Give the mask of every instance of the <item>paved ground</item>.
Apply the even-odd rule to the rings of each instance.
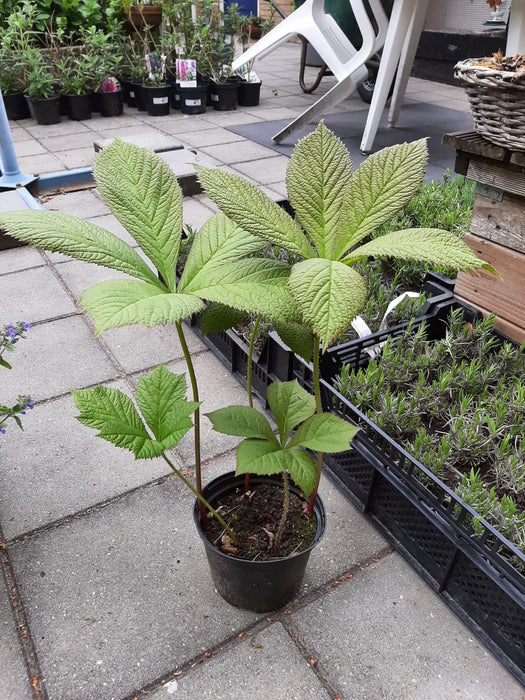
[[[103,382],[132,393],[142,372],[164,361],[170,369],[183,371],[180,346],[172,329],[129,328],[110,331],[95,340],[89,319],[81,314],[76,304],[83,289],[115,274],[56,254],[23,248],[0,252],[0,324],[23,319],[34,324],[26,340],[19,343],[12,371],[2,373],[2,401],[21,392],[31,394],[38,404],[25,418],[23,435],[12,425],[0,440],[0,553],[4,577],[0,579],[0,699],[102,700],[132,698],[229,699],[423,699],[520,700],[525,691],[329,482],[321,484],[329,522],[326,536],[313,553],[300,595],[287,610],[266,616],[230,608],[215,592],[190,514],[193,502],[159,460],[138,463],[78,424],[69,390]],[[264,82],[260,107],[193,117],[150,118],[131,109],[122,117],[40,127],[30,120],[12,126],[22,170],[43,173],[86,166],[93,162],[93,140],[142,131],[151,146],[174,134],[186,147],[194,147],[220,167],[243,173],[276,198],[283,196],[287,157],[228,131],[230,125],[291,118],[314,98],[303,95],[297,85],[298,46],[286,46],[258,65]],[[188,328],[187,336],[199,375],[207,384],[204,411],[246,399],[244,391]],[[46,207],[80,216],[126,236],[94,188],[47,198]],[[235,441],[204,426],[205,479],[233,468]],[[459,89],[412,80],[407,98],[465,111],[466,104]],[[185,200],[185,221],[199,227],[211,214],[214,206],[202,195]],[[191,467],[191,443],[185,438],[174,452],[174,460],[185,470]],[[364,108],[359,98],[351,98],[338,111],[349,115]]]

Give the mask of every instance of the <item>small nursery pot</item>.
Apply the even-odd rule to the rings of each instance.
[[[238,95],[238,102],[239,106],[255,106],[259,105],[260,97],[261,82],[256,82],[252,83],[244,81],[239,82]]]
[[[112,117],[121,115],[123,111],[122,93],[120,90],[115,92],[111,92],[103,93],[105,92],[98,93],[100,102],[100,114],[104,117]]]
[[[91,94],[86,94],[82,95],[66,95],[67,114],[70,120],[86,120],[91,119],[92,115],[91,98]]]
[[[141,82],[132,81],[130,84],[130,100],[128,103],[129,106],[134,106],[140,111],[147,111],[147,107],[145,97],[145,95],[143,91],[143,87]]]
[[[198,501],[195,502],[193,513],[198,532],[204,544],[213,581],[220,595],[233,606],[258,612],[267,612],[281,608],[291,601],[299,591],[310,554],[324,533],[326,522],[325,508],[318,495],[313,509],[317,519],[317,527],[314,542],[305,550],[288,557],[266,561],[253,561],[236,558],[223,553],[208,541],[201,528]],[[213,505],[220,497],[244,486],[244,475],[237,477],[233,471],[211,481],[203,490],[204,497]],[[250,487],[263,483],[282,486],[282,481],[275,477],[250,475]],[[301,491],[294,486],[290,485],[291,491],[300,497]]]
[[[228,111],[236,109],[237,103],[237,96],[239,84],[236,80],[231,82],[221,83],[211,83],[211,98],[214,110],[223,111]]]
[[[8,119],[13,120],[18,120],[28,118],[30,117],[30,113],[27,101],[22,93],[18,93],[14,94],[9,94],[3,95],[4,103]]]
[[[42,100],[31,100],[31,103],[35,118],[38,124],[43,125],[48,125],[62,122],[61,121],[61,114],[60,101],[59,97]]]
[[[170,95],[172,88],[168,85],[162,86],[142,86],[142,93],[145,98],[148,114],[151,116],[167,116],[170,112]]]
[[[180,95],[180,104],[182,113],[187,114],[198,114],[206,112],[207,86],[187,87],[179,86],[178,91]]]
[[[179,88],[178,84],[176,82],[172,82],[171,84],[170,103],[171,109],[181,110],[181,100]]]

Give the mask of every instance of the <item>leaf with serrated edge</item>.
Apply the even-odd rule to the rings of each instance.
[[[304,323],[316,333],[325,347],[347,329],[355,316],[361,312],[365,305],[367,296],[367,288],[364,279],[354,270],[340,262],[323,259],[315,259],[301,262],[293,266],[290,276],[289,285],[297,306],[302,315]]]
[[[140,378],[137,387],[137,403],[148,426],[156,438],[165,449],[173,448],[192,426],[192,422],[189,417],[200,404],[196,402],[189,402],[185,400],[186,388],[185,374],[175,375],[161,365],[153,371]]]
[[[114,280],[100,283],[85,291],[81,297],[81,305],[91,316],[95,324],[97,335],[110,328],[115,328],[127,325],[140,324],[149,327],[178,322],[190,317],[202,309],[204,305],[200,298],[190,294],[174,294],[163,292],[149,284],[131,280]]]
[[[247,316],[247,312],[240,310],[215,302],[210,302],[210,304],[205,308],[200,317],[200,331],[203,336],[209,335],[210,333],[228,330],[243,322]]]
[[[282,446],[291,432],[297,425],[311,416],[316,411],[315,398],[298,384],[297,380],[293,380],[288,382],[282,382],[278,381],[274,382],[268,387],[267,396],[268,403],[277,423]]]
[[[251,438],[266,439],[277,447],[279,446],[276,440],[271,427],[266,418],[254,408],[246,406],[235,405],[215,410],[206,414],[212,424],[215,431],[226,434]]]
[[[188,285],[185,292],[191,292],[199,297],[218,302],[249,312],[258,313],[267,318],[285,321],[298,315],[287,283],[289,272],[289,267],[283,263],[272,260],[251,258],[237,261],[233,264],[227,264],[211,269],[202,287],[196,287],[193,282]]]
[[[353,251],[348,257],[348,262],[353,262],[364,257],[371,257],[390,256],[407,260],[426,262],[443,267],[465,271],[481,268],[485,268],[497,274],[492,266],[477,257],[467,245],[453,234],[440,229],[422,229],[418,228],[396,231],[376,238]]]
[[[161,274],[171,292],[175,290],[175,271],[182,231],[182,192],[176,178],[168,165],[153,151],[115,139],[112,143],[101,151],[96,157],[93,168],[95,179],[102,196],[111,208],[113,213],[137,242]]]
[[[274,322],[274,326],[275,330],[283,342],[295,353],[302,357],[306,362],[310,362],[312,358],[314,338],[312,331],[301,324],[290,321],[285,323]]]
[[[62,213],[37,210],[11,212],[0,215],[0,227],[18,239],[49,251],[62,253],[78,259],[120,271],[137,278],[151,283],[160,288],[163,286],[154,273],[134,249],[115,235],[93,224]]]
[[[353,170],[349,153],[342,141],[338,138],[321,122],[315,131],[298,141],[292,153],[287,171],[286,182],[289,199],[298,220],[315,246],[319,257],[331,258],[334,247],[334,238],[337,233],[337,225],[343,196]]]
[[[260,238],[248,233],[231,221],[223,213],[218,213],[209,219],[198,232],[191,247],[178,287],[178,291],[185,291],[189,284],[196,288],[205,284],[211,267],[232,262],[261,250],[266,245]]]
[[[411,143],[394,145],[369,156],[353,174],[343,197],[338,227],[337,244],[334,250],[334,259],[339,259],[351,248],[403,208],[420,189],[426,172],[427,154],[426,140],[422,139]]]
[[[150,437],[131,399],[118,390],[102,386],[98,386],[93,389],[72,391],[74,401],[81,414],[76,418],[86,426],[99,430],[98,436],[119,447],[127,449],[133,453],[136,459],[151,458],[159,455],[162,451],[162,446]]]
[[[315,451],[326,453],[333,453],[343,451],[350,449],[350,442],[357,431],[356,427],[351,425],[342,419],[330,413],[324,413],[313,416],[301,424],[286,447],[302,446]]]
[[[285,461],[284,450],[281,450],[278,445],[270,443],[268,440],[254,439],[250,438],[243,441],[238,445],[236,461],[236,474],[250,473],[259,474],[275,474],[282,473],[285,468]]]
[[[306,496],[309,496],[317,484],[317,472],[316,463],[308,453],[300,449],[285,449],[285,463],[288,471],[294,482],[299,486]]]
[[[282,208],[257,188],[242,177],[222,171],[195,165],[200,180],[207,194],[230,219],[247,231],[269,242],[282,247],[305,258],[310,258],[314,256],[314,252],[309,244],[300,227]]]

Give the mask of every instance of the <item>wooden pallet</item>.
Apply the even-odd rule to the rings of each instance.
[[[479,309],[485,314],[493,312],[497,315],[496,327],[504,334],[520,343],[525,342],[525,154],[512,152],[493,144],[474,132],[459,132],[444,136],[444,142],[456,148],[456,170],[476,182],[476,194],[469,233],[464,240],[477,255],[492,264],[499,274],[498,278],[483,270],[475,273],[459,273],[455,288],[456,296]]]

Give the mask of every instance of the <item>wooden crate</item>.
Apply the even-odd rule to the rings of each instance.
[[[498,278],[484,270],[473,273],[459,273],[455,288],[456,296],[487,314],[493,311],[497,316],[496,327],[504,334],[520,343],[525,342],[525,160],[522,156],[490,143],[474,132],[462,132],[445,135],[444,142],[456,148],[456,171],[465,175],[476,182],[476,194],[469,233],[465,239],[470,248],[480,257],[492,264],[499,274]]]

